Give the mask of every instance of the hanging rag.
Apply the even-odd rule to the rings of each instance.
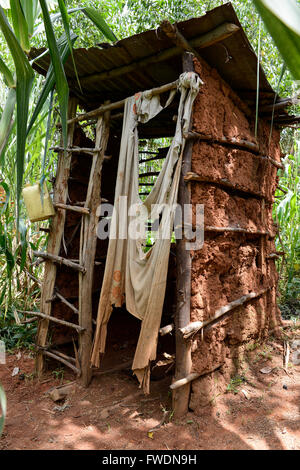
[[[174,207],[176,203],[184,145],[184,133],[188,132],[193,103],[202,82],[195,72],[186,72],[179,76],[178,87],[180,94],[176,131],[159,175],[151,192],[143,202],[139,196],[139,179],[138,122],[145,123],[154,117],[173,101],[176,90],[172,90],[164,107],[160,103],[160,95],[152,95],[151,90],[139,93],[127,99],[125,103],[122,134],[115,194],[114,209],[110,229],[110,237],[99,304],[96,329],[91,360],[92,365],[100,367],[100,354],[104,353],[107,333],[107,326],[113,307],[121,307],[125,301],[127,310],[141,321],[141,327],[132,367],[144,392],[149,394],[150,374],[150,362],[156,358],[156,350],[165,293],[170,248],[174,217]],[[146,227],[149,220],[159,220],[159,229],[153,246],[145,253],[143,249],[146,237]]]

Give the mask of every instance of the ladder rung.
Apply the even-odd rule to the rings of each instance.
[[[68,300],[58,292],[56,291],[53,296],[52,298],[46,300],[46,303],[48,303],[52,302],[57,299],[57,298],[71,309],[77,314],[79,315],[79,311],[72,303],[68,302]]]
[[[164,155],[160,155],[156,154],[156,157],[149,158],[147,159],[143,159],[139,160],[139,164],[148,162],[152,161],[165,159],[167,157]]]
[[[103,265],[103,262],[95,260],[94,263],[94,265],[98,266],[99,265]],[[70,261],[77,263],[80,261],[77,259],[73,259]]]
[[[97,153],[101,151],[101,148],[87,148],[73,147],[69,147],[65,149],[67,150],[65,151],[72,153],[86,153],[90,154]],[[60,147],[58,146],[56,147],[51,147],[50,150],[52,150],[55,152],[57,152],[64,151],[64,147]]]
[[[62,264],[67,266],[75,270],[85,273],[86,269],[81,265],[59,256],[48,253],[46,253],[38,251],[33,251],[33,253],[36,257],[40,257],[46,259],[44,260],[49,260],[54,262],[55,263]]]
[[[55,203],[54,205],[56,208],[68,210],[81,213],[86,214],[88,215],[90,212],[89,208],[84,207],[76,206],[60,203]]]
[[[53,353],[42,348],[39,348],[42,353],[47,356],[57,360],[61,362],[71,369],[79,375],[81,374],[81,371],[75,366],[65,359]]]
[[[63,358],[64,359],[65,359],[72,363],[76,364],[76,359],[61,352],[53,349],[48,349],[48,351]]]
[[[66,321],[40,312],[26,311],[20,311],[20,313],[37,316],[47,320],[52,321],[59,324],[75,329],[79,332],[85,331],[85,328],[84,328],[79,325],[74,324]]]
[[[73,147],[69,147],[65,149],[67,150],[66,151],[70,153],[83,153],[89,155],[93,155],[94,153],[98,153],[103,149],[99,148],[87,148]],[[52,150],[57,153],[57,152],[61,152],[64,151],[64,147],[51,147],[50,150]],[[109,156],[104,155],[104,160],[109,160],[113,157],[111,155]]]

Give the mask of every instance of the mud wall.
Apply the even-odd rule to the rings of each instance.
[[[275,129],[269,145],[270,128],[267,121],[260,120],[257,141],[254,132],[254,118],[245,105],[221,79],[216,71],[203,62],[195,61],[195,70],[204,82],[194,106],[192,131],[199,133],[203,137],[194,141],[192,159],[192,171],[206,181],[191,181],[191,194],[194,222],[196,204],[204,204],[204,227],[232,227],[245,229],[248,233],[221,231],[206,231],[203,249],[192,253],[191,310],[191,321],[204,321],[210,319],[219,308],[249,293],[268,289],[266,293],[237,308],[209,329],[204,330],[204,334],[198,333],[192,339],[192,371],[205,375],[192,383],[190,408],[198,412],[218,393],[226,388],[231,376],[235,374],[246,347],[250,342],[261,340],[280,322],[280,313],[276,304],[277,275],[274,260],[267,257],[275,251],[274,238],[276,234],[276,228],[272,219],[272,205],[277,182],[277,168],[262,156],[268,156],[280,163],[279,131]],[[227,142],[234,139],[259,145],[259,152]],[[257,231],[266,232],[265,236],[257,233]]]

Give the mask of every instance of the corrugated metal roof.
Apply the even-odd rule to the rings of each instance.
[[[65,69],[71,91],[78,96],[82,105],[86,109],[93,109],[107,100],[116,101],[131,95],[138,91],[155,87],[176,80],[182,71],[182,59],[180,50],[177,56],[144,67],[138,66],[138,61],[158,54],[175,46],[171,40],[157,30],[150,30],[125,39],[106,49],[94,47],[88,49],[80,48],[74,50],[75,61],[83,92],[81,93],[77,83],[71,58],[66,62]],[[177,27],[184,37],[189,40],[207,33],[225,23],[233,23],[240,28],[236,33],[220,42],[211,46],[200,49],[195,48],[211,67],[216,68],[224,80],[243,98],[246,92],[249,101],[255,103],[257,63],[257,57],[242,28],[231,3],[227,3],[210,11],[204,16],[177,23]],[[261,67],[260,76],[260,90],[263,94],[265,103],[272,103],[274,93]],[[41,73],[46,74],[49,64],[49,55],[35,61],[34,67]],[[32,49],[30,53],[31,59],[41,54],[42,50]],[[109,73],[120,67],[124,67],[117,76],[110,77]],[[126,70],[130,64],[136,64],[135,70]]]

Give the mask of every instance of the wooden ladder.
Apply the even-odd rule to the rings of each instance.
[[[40,377],[44,369],[44,356],[48,356],[61,362],[71,368],[81,378],[83,385],[87,386],[91,380],[92,370],[90,366],[90,359],[92,344],[92,288],[97,239],[96,230],[98,219],[96,212],[101,200],[101,180],[102,166],[109,135],[109,112],[100,115],[97,120],[96,126],[95,149],[78,149],[78,147],[72,147],[76,122],[69,122],[72,118],[76,117],[77,100],[70,98],[68,111],[68,128],[66,152],[60,147],[53,202],[57,212],[52,221],[49,235],[47,253],[39,252],[33,253],[45,260],[45,272],[41,292],[40,312],[35,313],[39,319],[37,338],[36,373]],[[72,154],[80,152],[91,155],[92,162],[84,207],[68,205],[68,181],[70,174]],[[51,346],[47,346],[48,329],[50,320],[73,329],[79,336],[79,352],[76,358],[72,358],[60,352],[51,350]],[[81,223],[79,257],[79,261],[75,262],[60,256],[66,216],[66,210],[74,211],[81,214]],[[79,280],[78,309],[60,294],[55,288],[57,269],[57,264],[63,264],[74,270],[78,271]],[[52,315],[52,301],[58,299],[78,315],[78,324],[71,323],[57,318]]]

